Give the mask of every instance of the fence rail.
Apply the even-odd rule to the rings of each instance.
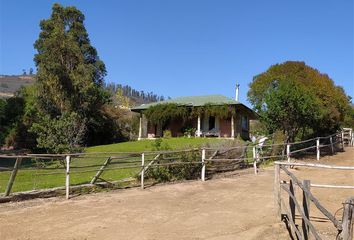
[[[325,146],[330,148],[332,154],[339,149],[344,149],[344,139],[347,139],[347,145],[351,145],[347,133],[341,132],[324,137],[320,137],[292,143],[282,144],[263,145],[257,144],[253,146],[249,145],[227,148],[195,148],[182,150],[166,151],[122,152],[83,153],[63,154],[38,154],[14,155],[0,155],[0,191],[5,185],[4,196],[9,196],[12,191],[18,192],[36,189],[45,189],[64,186],[66,197],[70,198],[70,187],[79,185],[118,182],[122,179],[129,179],[133,181],[138,181],[143,188],[148,173],[159,167],[198,166],[200,180],[205,181],[208,174],[219,171],[233,170],[244,167],[253,166],[255,175],[258,173],[258,165],[262,162],[270,159],[275,160],[282,160],[286,159],[290,162],[291,158],[296,157],[298,153],[306,152],[310,149],[316,149],[316,154],[318,161]],[[193,158],[185,159],[187,154],[192,154]],[[354,133],[350,132],[351,138]]]
[[[342,166],[335,166],[319,164],[297,163],[275,162],[274,193],[277,210],[277,214],[285,221],[290,224],[289,233],[298,239],[309,239],[309,234],[310,232],[315,239],[321,239],[317,231],[311,222],[309,213],[310,209],[310,202],[312,202],[315,206],[325,217],[331,221],[338,232],[337,239],[347,240],[351,240],[353,236],[353,231],[352,226],[354,222],[354,196],[347,199],[344,203],[344,212],[341,220],[336,219],[336,217],[322,205],[310,190],[311,187],[332,188],[343,188],[354,189],[354,186],[325,185],[317,184],[313,184],[308,180],[301,181],[286,167],[297,166],[321,169],[352,170],[354,170],[354,167]],[[302,206],[299,202],[294,193],[294,186],[298,186],[303,192],[302,201]],[[302,227],[301,232],[295,221],[295,208],[299,212],[302,220]],[[282,190],[286,192],[289,199],[289,209],[282,198],[281,193]],[[285,181],[280,179],[282,170],[290,179],[290,181]]]

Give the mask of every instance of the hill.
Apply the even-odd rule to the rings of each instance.
[[[116,98],[116,94],[118,90],[121,90],[122,95],[128,98],[131,106],[139,105],[145,103],[160,101],[164,100],[164,96],[159,96],[151,92],[140,91],[135,89],[128,85],[124,85],[111,83],[109,84],[105,84],[104,87],[107,90],[112,94],[113,99],[112,99],[115,104],[119,102]],[[8,98],[14,96],[15,92],[19,90],[23,86],[27,86],[33,84],[35,81],[35,75],[0,75],[0,98]]]
[[[19,90],[22,86],[27,86],[33,84],[35,80],[33,75],[0,75],[0,98],[6,98],[14,96],[14,93]]]

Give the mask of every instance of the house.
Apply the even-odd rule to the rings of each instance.
[[[238,101],[222,95],[208,95],[204,96],[198,96],[180,97],[159,102],[147,104],[143,104],[139,106],[132,108],[131,111],[140,113],[139,131],[139,135],[138,139],[162,137],[165,130],[170,130],[173,137],[183,136],[188,130],[190,135],[194,135],[197,137],[213,137],[234,138],[239,136],[245,139],[249,139],[249,132],[250,120],[257,119],[257,114],[252,110]],[[146,114],[149,108],[155,108],[169,104],[175,108],[184,108],[186,113],[187,117],[172,115],[167,121],[163,122],[150,121]],[[238,95],[238,86],[236,89],[236,100]]]

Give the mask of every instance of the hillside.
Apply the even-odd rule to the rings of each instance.
[[[12,97],[16,91],[17,91],[23,86],[27,86],[33,84],[35,80],[34,79],[34,75],[10,75],[12,76],[6,75],[0,75],[0,98],[3,98]]]
[[[129,98],[129,102],[131,106],[140,105],[140,104],[154,102],[164,100],[164,97],[153,93],[154,92],[146,92],[137,90],[128,85],[115,84],[111,83],[109,84],[105,84],[104,87],[112,94],[113,98],[113,102],[116,104],[117,101],[115,93],[119,90],[121,90],[122,95]],[[27,86],[33,84],[35,81],[35,75],[0,75],[0,98],[6,98],[14,96],[15,92],[19,90],[23,86]]]

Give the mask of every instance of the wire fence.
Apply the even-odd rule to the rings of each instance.
[[[129,186],[139,186],[143,188],[147,184],[153,184],[158,182],[188,179],[200,179],[204,180],[215,173],[253,167],[256,175],[259,163],[269,160],[284,160],[309,154],[316,154],[318,161],[320,156],[328,153],[333,154],[344,149],[344,139],[345,133],[341,132],[329,136],[316,138],[294,143],[262,145],[246,145],[228,148],[199,148],[171,151],[129,152],[111,152],[64,154],[55,154],[0,155],[0,194],[5,197],[13,193],[33,191],[56,188],[61,194],[65,193],[67,198],[78,186],[96,186],[117,188]],[[346,145],[351,145],[349,140]]]

